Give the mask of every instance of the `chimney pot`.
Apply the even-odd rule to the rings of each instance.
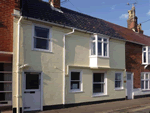
[[[51,6],[56,8],[60,8],[60,0],[49,0],[49,2]]]

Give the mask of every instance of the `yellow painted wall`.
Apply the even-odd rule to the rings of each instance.
[[[66,102],[67,104],[72,103],[78,103],[83,102],[96,101],[112,99],[123,98],[125,98],[126,94],[125,95],[125,90],[126,89],[119,90],[115,90],[115,86],[114,82],[115,78],[115,72],[123,72],[123,80],[126,80],[125,76],[125,72],[124,70],[120,70],[102,69],[95,70],[94,68],[94,70],[87,68],[70,68],[70,70],[82,70],[82,76],[83,88],[83,92],[75,92],[77,93],[70,92],[69,87],[69,76],[66,77]],[[92,97],[93,93],[93,72],[106,72],[107,82],[107,95],[103,96],[96,97]],[[125,87],[125,82],[123,85],[125,89]]]
[[[64,33],[67,33],[71,31],[70,29],[61,28],[54,26],[46,24],[22,20],[21,24],[20,47],[20,65],[25,64],[29,64],[29,67],[24,69],[24,71],[42,71],[43,73],[43,105],[51,105],[62,104],[63,82],[63,37]],[[93,98],[92,95],[92,89],[91,91],[92,83],[92,70],[90,68],[86,69],[83,69],[83,80],[84,92],[82,93],[72,94],[73,93],[68,93],[68,87],[69,79],[70,78],[66,77],[66,102],[69,103],[74,103],[89,101],[101,100],[117,98],[124,98],[125,96],[125,92],[124,90],[120,91],[114,91],[114,74],[115,70],[109,70],[107,71],[108,75],[108,96],[99,98],[97,97]],[[89,44],[90,38],[90,34],[78,32],[76,30],[73,35],[66,36],[66,66],[68,65],[72,65],[85,66],[89,67],[89,49],[90,45]],[[52,39],[52,52],[48,52],[38,51],[32,50],[32,31],[33,23],[44,25],[51,27]],[[118,68],[125,68],[124,63],[125,65],[125,58],[124,51],[126,50],[123,50],[125,45],[123,41],[118,41],[111,39],[110,46],[110,59],[108,59],[107,63],[109,63],[111,67]],[[16,68],[16,51],[17,25],[17,21],[15,18],[14,23],[14,45],[13,52],[14,50],[13,65],[13,95],[16,95],[16,72],[15,74]],[[16,107],[16,99],[17,98],[13,97],[13,107]],[[22,80],[22,73],[20,73],[20,85],[23,81]],[[105,63],[106,58],[105,60],[100,59],[100,63]],[[20,92],[22,96],[22,89],[21,90],[21,85],[20,86]],[[117,54],[121,54],[118,57]],[[100,65],[102,66],[100,67],[104,66],[106,65]],[[116,58],[111,58],[114,57]]]
[[[109,51],[110,59],[110,67],[113,68],[125,69],[125,42],[124,41],[114,40],[116,39],[111,39],[110,42],[110,53]]]

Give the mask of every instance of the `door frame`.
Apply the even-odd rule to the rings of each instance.
[[[39,73],[40,75],[40,76],[41,81],[40,86],[41,91],[40,89],[41,92],[40,102],[41,101],[40,105],[41,103],[40,110],[43,111],[43,72],[39,71],[23,71],[22,74],[22,112],[24,112],[24,102],[23,104],[24,98],[24,92],[25,86],[24,88],[25,80],[25,72],[29,72],[33,73],[31,72],[35,73]]]
[[[128,98],[127,89],[127,75],[128,73],[131,74],[132,86],[132,99],[134,99],[133,84],[134,80],[133,77],[134,79],[134,73],[132,72],[126,72],[126,95]]]

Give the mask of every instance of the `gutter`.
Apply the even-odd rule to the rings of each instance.
[[[17,93],[16,97],[17,105],[17,113],[20,113],[20,110],[19,103],[20,105],[19,101],[20,103],[19,97],[20,99],[20,93],[19,95],[20,91],[20,87],[18,86],[20,86],[19,81],[20,83],[19,79],[20,81],[19,70],[19,47],[20,43],[19,45],[20,41],[20,23],[23,17],[21,15],[20,17],[17,24],[18,24],[18,29],[17,42],[17,61],[16,65],[17,67],[16,71],[17,75],[16,74],[17,78]]]
[[[63,105],[65,105],[65,67],[66,63],[65,65],[66,60],[65,62],[66,50],[65,52],[66,47],[65,40],[66,40],[66,36],[74,33],[75,29],[72,29],[72,32],[71,32],[64,34],[63,39],[64,44],[63,47]]]

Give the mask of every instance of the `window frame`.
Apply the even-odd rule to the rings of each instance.
[[[150,90],[150,72],[142,72],[141,75],[141,90],[145,91],[148,90]],[[146,81],[148,81],[148,88],[147,89],[145,88],[146,86]],[[142,81],[144,81],[144,88],[142,90]],[[146,74],[148,74],[148,79],[146,79]],[[144,79],[142,79],[142,74],[144,77]]]
[[[150,50],[150,46],[143,46],[142,49],[142,64],[146,65],[144,64],[150,64],[150,60],[149,56]],[[146,53],[146,62],[144,62],[144,53]],[[144,52],[144,48],[146,48],[146,50]]]
[[[82,70],[80,70],[76,69],[78,70],[74,69],[72,70],[70,70],[69,75],[69,92],[73,93],[82,92],[83,92],[83,88],[82,75],[83,74]],[[80,78],[79,83],[80,81],[79,85],[79,89],[71,89],[71,72],[80,72]]]
[[[115,90],[117,90],[124,89],[123,84],[123,72],[115,72],[114,82],[114,86]],[[116,73],[121,73],[121,86],[119,87],[115,87],[116,79]]]
[[[109,39],[110,38],[99,35],[92,35],[90,39],[90,56],[94,57],[98,57],[109,58]],[[92,51],[91,53],[92,49],[92,42],[95,42],[95,55],[92,55]],[[100,55],[98,55],[98,43],[101,42],[101,50],[102,54]],[[104,46],[105,42],[107,45],[107,56],[104,56]],[[92,40],[93,37],[95,37],[95,40]],[[98,40],[98,38],[101,38],[101,41]],[[107,41],[104,41],[104,39],[107,39]]]
[[[46,52],[52,52],[52,28],[48,26],[37,24],[33,24],[32,27],[32,50]],[[48,39],[44,39],[49,41],[48,45],[49,43],[49,45],[48,49],[44,49],[36,48],[34,46],[35,39],[34,41],[35,37],[38,38],[42,39],[42,37],[39,37],[35,36],[35,26],[43,28],[45,28],[49,29],[49,32]]]
[[[92,79],[92,97],[103,96],[107,95],[107,81],[106,72],[100,72],[94,71],[96,72],[93,72]],[[93,93],[94,81],[93,77],[94,79],[94,73],[102,73],[104,74],[104,93]]]

